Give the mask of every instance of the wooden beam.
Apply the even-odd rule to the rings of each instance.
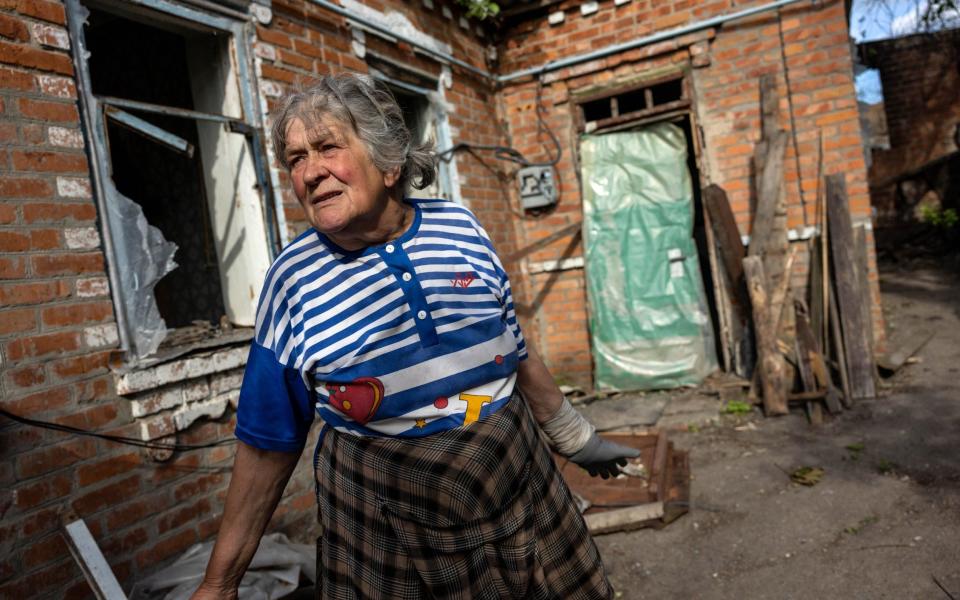
[[[864,320],[862,305],[863,295],[856,265],[857,256],[844,175],[836,174],[827,176],[827,205],[833,273],[838,299],[838,307],[850,385],[851,399],[875,398],[876,392],[874,376],[875,370],[868,327]]]
[[[779,213],[786,211],[781,207],[781,201],[783,174],[783,159],[788,138],[786,132],[779,130],[769,142],[758,184],[756,212],[754,217],[748,256],[763,256],[765,270],[769,270],[767,284],[771,286],[776,285],[782,273],[782,267],[776,265],[776,261],[782,261],[788,243],[786,232],[779,232],[778,221],[784,216]]]
[[[659,501],[640,505],[585,515],[584,519],[590,533],[595,535],[637,528],[649,521],[659,519],[664,516],[664,503]]]
[[[722,188],[712,184],[703,189],[702,196],[704,207],[705,219],[709,226],[708,233],[713,242],[711,246],[719,255],[720,269],[714,278],[717,296],[725,300],[717,309],[724,308],[722,315],[726,323],[726,337],[724,347],[730,357],[728,369],[744,377],[748,376],[754,362],[755,353],[752,344],[749,297],[743,272],[742,261],[746,254],[737,224],[726,194]]]
[[[757,337],[761,385],[764,408],[767,415],[782,415],[788,412],[786,383],[785,376],[786,366],[777,344],[777,331],[772,326],[769,301],[762,260],[755,256],[749,256],[743,259],[743,265],[753,309],[755,333]]]
[[[126,600],[126,596],[119,583],[84,521],[72,514],[67,514],[65,518],[63,527],[64,537],[70,552],[82,571],[95,596],[100,600]]]
[[[897,371],[909,358],[917,353],[934,335],[936,331],[920,330],[911,330],[907,332],[905,339],[895,345],[893,341],[888,342],[888,345],[895,348],[891,352],[880,357],[878,361],[878,366],[886,371],[893,372]]]
[[[861,299],[860,306],[863,313],[863,319],[865,324],[871,363],[875,364],[874,342],[872,309],[873,303],[869,280],[869,256],[866,237],[866,228],[862,225],[854,228],[855,267],[860,288]]]

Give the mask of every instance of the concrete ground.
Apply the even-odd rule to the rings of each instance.
[[[678,447],[690,450],[693,479],[690,512],[663,529],[600,536],[596,539],[619,598],[786,599],[937,599],[960,598],[960,270],[952,263],[930,261],[882,269],[881,284],[891,340],[920,327],[937,333],[918,354],[919,359],[882,382],[880,398],[862,403],[815,430],[799,412],[768,420],[757,414],[744,417],[718,415],[720,401],[685,392],[666,403],[663,416],[673,427],[687,420],[699,426],[670,436]],[[821,482],[810,488],[791,483],[787,473],[802,465],[825,469]]]

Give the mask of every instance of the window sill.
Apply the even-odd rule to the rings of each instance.
[[[136,394],[164,386],[234,369],[246,365],[248,350],[248,343],[253,337],[253,328],[243,328],[224,333],[190,344],[176,346],[162,350],[157,354],[142,360],[124,365],[114,371],[117,394],[121,396]]]

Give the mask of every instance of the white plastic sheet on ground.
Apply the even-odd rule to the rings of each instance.
[[[239,592],[239,600],[271,600],[284,597],[297,589],[302,574],[312,582],[316,582],[316,549],[314,545],[291,543],[281,532],[264,536],[247,572],[242,580]],[[131,594],[131,600],[188,600],[201,581],[213,547],[213,541],[192,546],[172,565],[136,584]]]

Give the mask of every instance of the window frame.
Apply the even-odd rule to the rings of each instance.
[[[89,13],[87,6],[123,17],[147,14],[180,29],[188,29],[229,36],[227,46],[235,76],[241,116],[237,118],[192,111],[193,115],[180,115],[200,121],[220,121],[234,133],[243,135],[246,141],[243,146],[250,152],[267,246],[265,250],[270,263],[280,251],[281,204],[273,188],[263,130],[260,99],[254,92],[258,89],[253,61],[252,42],[254,35],[252,22],[223,14],[218,14],[166,0],[126,0],[120,3],[108,3],[101,0],[65,0],[68,29],[74,49],[73,56],[82,126],[91,163],[91,180],[99,216],[101,235],[120,341],[128,367],[155,361],[155,355],[137,347],[140,333],[129,312],[128,304],[134,292],[123,288],[120,270],[126,265],[124,251],[114,238],[116,223],[111,223],[111,209],[116,209],[119,195],[113,184],[105,115],[109,107],[122,108],[118,99],[104,99],[93,94],[89,64],[85,56],[86,48],[84,27]],[[128,102],[126,107],[147,111],[163,112],[160,107]],[[222,258],[218,257],[219,269],[224,268]]]

